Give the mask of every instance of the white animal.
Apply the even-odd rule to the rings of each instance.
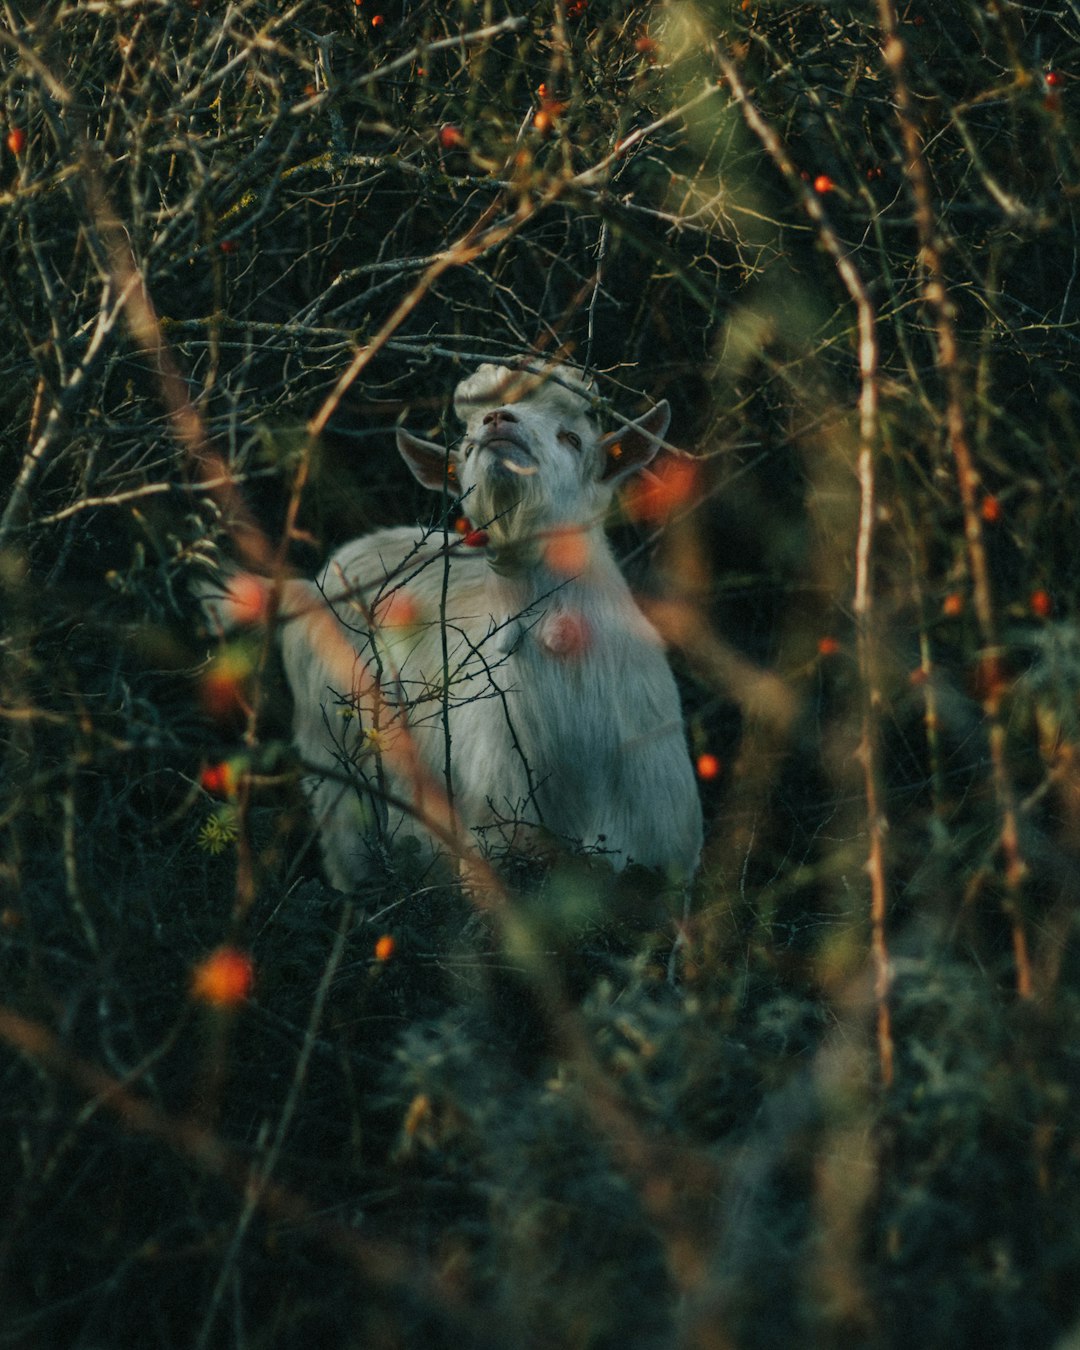
[[[463,441],[450,452],[399,429],[397,447],[417,479],[430,489],[462,498],[473,530],[463,537],[405,527],[379,530],[345,545],[331,557],[316,584],[290,582],[283,606],[282,651],[295,704],[294,741],[309,771],[305,784],[317,819],[326,871],[333,885],[346,890],[365,875],[373,849],[410,835],[435,848],[423,819],[425,784],[438,783],[482,851],[530,848],[550,838],[604,851],[618,868],[633,860],[686,882],[695,868],[702,843],[702,817],[675,684],[659,637],[637,606],[612,554],[602,523],[617,482],[651,462],[669,423],[667,403],[605,437],[597,431],[591,385],[569,367],[519,367],[483,365],[456,388],[454,410],[466,426]]]

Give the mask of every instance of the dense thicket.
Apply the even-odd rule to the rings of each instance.
[[[1077,341],[1080,327],[1076,73],[1080,16],[1076,3],[870,2],[377,0],[8,0],[0,14],[0,482],[0,1196],[0,1345],[99,1346],[1051,1346],[1075,1334],[1080,1263],[1080,968],[1076,962],[1080,793]],[[686,921],[651,875],[614,876],[600,857],[503,863],[506,892],[494,918],[404,853],[352,898],[324,885],[299,791],[273,643],[256,630],[218,655],[189,596],[191,576],[223,555],[308,574],[338,542],[375,525],[433,515],[392,450],[395,423],[453,436],[447,396],[463,370],[526,351],[588,367],[610,418],[670,399],[673,446],[650,495],[630,494],[613,526],[632,581],[672,648],[706,805],[708,845]]]

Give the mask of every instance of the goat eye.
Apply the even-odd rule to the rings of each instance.
[[[575,451],[580,451],[582,444],[581,438],[575,433],[564,430],[561,434],[562,438],[570,444]]]

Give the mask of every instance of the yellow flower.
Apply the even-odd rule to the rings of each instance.
[[[225,807],[210,815],[201,827],[197,840],[198,846],[213,855],[220,854],[237,839],[238,827],[235,810],[231,807]]]

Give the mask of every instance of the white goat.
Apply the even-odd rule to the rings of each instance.
[[[398,449],[421,484],[463,499],[474,529],[464,538],[407,528],[385,528],[349,543],[333,554],[315,587],[289,582],[282,607],[284,664],[295,702],[294,741],[310,772],[305,782],[318,824],[327,876],[344,890],[365,874],[375,840],[412,836],[433,847],[422,818],[397,803],[417,803],[421,782],[446,784],[459,819],[484,848],[530,848],[546,835],[603,850],[619,868],[632,859],[686,882],[696,866],[702,839],[701,813],[674,681],[658,636],[636,605],[603,533],[603,521],[615,484],[653,459],[670,417],[666,402],[612,435],[597,434],[590,385],[566,366],[537,373],[485,364],[455,390],[455,410],[467,428],[462,443],[451,452],[399,429]]]

